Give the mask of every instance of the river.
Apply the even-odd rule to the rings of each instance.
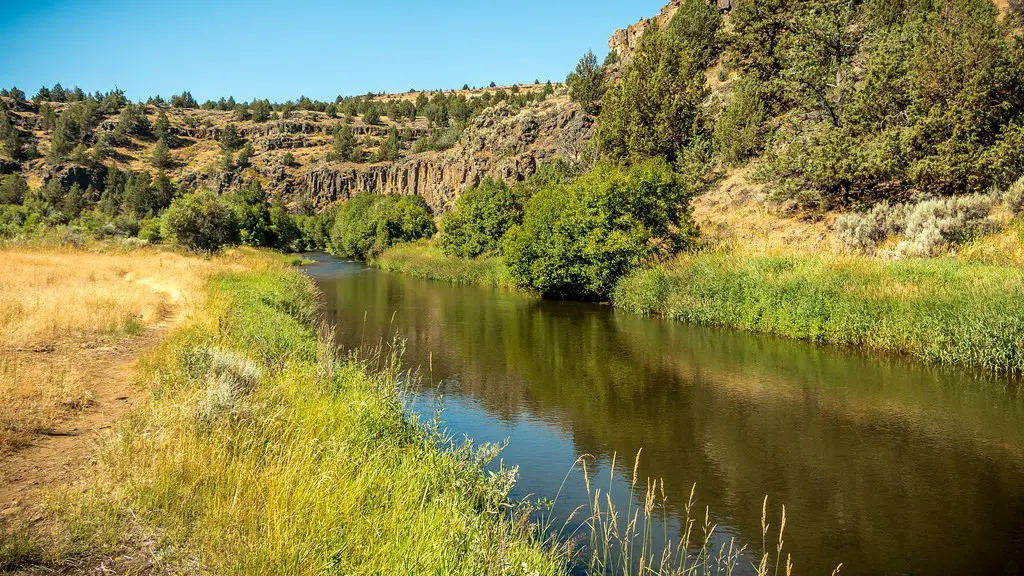
[[[449,433],[483,442],[509,441],[501,460],[520,472],[513,496],[555,498],[554,515],[563,519],[588,500],[582,474],[572,468],[577,457],[586,453],[605,484],[611,472],[617,480],[611,494],[620,508],[626,508],[636,455],[641,450],[637,476],[664,480],[670,538],[676,538],[693,484],[700,518],[708,506],[719,544],[733,538],[757,554],[761,546],[761,506],[767,495],[769,520],[777,525],[781,504],[786,506],[785,550],[792,555],[796,575],[828,575],[841,561],[843,574],[1024,574],[1024,400],[1019,380],[892,357],[631,315],[600,304],[536,300],[508,292],[421,280],[320,256],[306,271],[323,291],[325,317],[334,324],[339,345],[350,349],[400,336],[406,340],[405,363],[421,375],[409,408],[429,419],[438,400],[443,400],[443,424]]]

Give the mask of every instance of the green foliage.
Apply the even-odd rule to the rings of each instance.
[[[428,206],[420,196],[411,196],[362,194],[343,203],[337,212],[331,234],[331,243],[334,252],[340,256],[367,260],[371,260],[394,244],[412,241],[432,236],[436,230]]]
[[[110,139],[107,134],[104,133],[99,136],[92,149],[92,162],[97,165],[102,164],[114,153],[114,150],[110,143]]]
[[[715,131],[718,148],[729,162],[737,162],[758,150],[761,138],[769,137],[762,174],[773,182],[776,195],[816,207],[832,207],[873,201],[877,197],[906,197],[916,194],[942,195],[986,192],[992,186],[1005,187],[1024,173],[1024,97],[1019,87],[1024,76],[1024,47],[999,16],[996,7],[986,0],[942,0],[922,2],[831,0],[821,3],[765,1],[738,3],[732,15],[729,58],[742,78]],[[780,129],[771,131],[766,118],[779,117]]]
[[[17,174],[0,175],[0,204],[21,204],[29,192],[29,188],[24,176]]]
[[[566,81],[571,99],[581,105],[587,113],[596,114],[600,109],[600,102],[605,90],[603,69],[598,65],[597,59],[592,51],[588,51],[580,60],[574,72],[569,74]]]
[[[701,106],[706,95],[705,82],[705,66],[697,52],[655,27],[644,34],[621,82],[610,89],[605,96],[599,120],[596,138],[599,148],[612,157],[619,159],[661,157],[673,162],[679,160],[687,148],[706,131],[706,119]]]
[[[162,139],[166,141],[171,137],[169,120],[166,114],[163,110],[160,110],[158,114],[157,120],[153,125],[152,131],[154,136],[158,139]]]
[[[692,53],[699,63],[706,68],[717,60],[722,47],[721,29],[722,25],[722,18],[715,4],[704,0],[684,0],[666,28],[666,34],[672,39],[680,43],[685,51]]]
[[[144,137],[149,136],[152,128],[151,124],[146,116],[145,104],[134,104],[128,103],[120,111],[117,127],[114,134],[118,141],[125,141],[129,136]]]
[[[570,186],[550,186],[539,191],[526,205],[522,224],[511,228],[506,236],[504,254],[511,276],[519,286],[553,297],[606,298],[617,279],[652,258],[673,253],[693,245],[696,235],[689,204],[692,192],[663,159],[640,161],[628,169],[604,162]]]
[[[229,122],[221,132],[219,139],[219,141],[222,151],[233,152],[239,148],[242,144],[242,139],[235,124],[230,122]]]
[[[0,143],[9,156],[15,160],[22,160],[25,156],[25,144],[24,139],[21,133],[11,120],[9,112],[0,103]]]
[[[171,96],[170,103],[173,108],[183,108],[190,109],[199,107],[197,103],[190,92],[186,91],[179,95]]]
[[[376,157],[376,161],[391,161],[396,160],[401,156],[401,152],[403,148],[401,139],[397,128],[393,124],[389,130],[387,138],[379,147]]]
[[[161,235],[170,242],[189,249],[209,252],[217,250],[226,245],[236,243],[239,238],[238,223],[231,205],[223,199],[208,191],[201,191],[176,198],[162,216]]]
[[[150,160],[153,167],[159,170],[163,170],[169,168],[171,163],[169,148],[167,144],[166,138],[160,138],[154,148],[152,152]]]
[[[766,110],[756,81],[751,77],[744,77],[735,84],[729,99],[718,118],[714,128],[714,139],[716,150],[725,161],[737,166],[762,150],[766,118]]]
[[[255,122],[265,122],[270,119],[271,111],[271,107],[269,102],[265,100],[255,100],[250,107],[251,115],[251,119]]]
[[[502,238],[510,227],[521,222],[523,209],[522,200],[505,183],[487,179],[478,186],[468,189],[457,200],[452,211],[446,214],[443,218],[438,239],[439,246],[446,255],[464,258],[473,258],[500,250]]]
[[[243,168],[247,168],[251,166],[251,158],[254,153],[254,150],[251,144],[247,142],[239,151],[237,158],[238,165]]]
[[[345,123],[334,129],[333,151],[334,157],[339,160],[358,163],[362,161],[363,157],[363,152],[357,141],[352,128],[349,124]]]
[[[458,284],[464,284],[506,289],[513,289],[517,288],[500,256],[479,257],[471,259],[449,255],[430,243],[422,241],[395,245],[384,252],[374,261],[374,265],[383,270],[405,274],[420,278],[438,280]]]
[[[370,104],[363,113],[362,119],[364,123],[371,125],[376,125],[380,123],[380,111],[376,104]]]
[[[1019,344],[1024,335],[1024,273],[1020,268],[963,264],[951,259],[921,259],[893,262],[857,258],[841,259],[790,256],[774,257],[747,257],[737,254],[702,254],[680,258],[679,262],[633,273],[618,284],[614,296],[615,306],[637,313],[652,313],[699,324],[730,327],[822,342],[909,354],[927,361],[973,366],[1000,371],[1024,371],[1024,351]]]
[[[240,243],[251,246],[272,246],[276,244],[276,238],[273,230],[267,196],[262,187],[257,184],[253,186],[235,190],[228,198],[234,213],[234,219],[237,224]]]
[[[294,156],[290,151],[286,151],[281,157],[281,163],[286,166],[292,166],[296,164],[296,160]]]

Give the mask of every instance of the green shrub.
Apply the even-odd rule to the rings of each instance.
[[[23,176],[16,174],[8,174],[10,175],[0,176],[0,204],[21,204],[29,192],[28,184]]]
[[[453,210],[443,217],[438,242],[445,255],[467,258],[472,258],[501,249],[501,240],[510,227],[521,222],[523,208],[518,198],[506,184],[488,179],[476,187],[470,188],[457,200]]]
[[[238,223],[231,205],[225,200],[208,191],[202,191],[176,198],[162,215],[161,235],[172,243],[194,250],[214,251],[225,245],[238,242],[239,236]]]
[[[331,233],[331,247],[336,254],[343,257],[371,260],[392,245],[432,236],[436,230],[429,208],[420,196],[409,196],[362,194],[342,204],[337,213]]]
[[[138,234],[139,238],[153,244],[160,243],[163,239],[161,231],[162,223],[161,218],[149,218],[142,221]]]
[[[691,191],[665,160],[653,159],[625,168],[608,163],[600,164],[570,186],[554,185],[544,188],[531,198],[526,205],[522,224],[512,227],[506,236],[504,252],[510,274],[519,286],[554,298],[606,298],[617,279],[653,257],[674,253],[693,244],[696,236],[689,203]]]
[[[630,61],[622,81],[614,86],[605,94],[597,127],[596,140],[600,150],[617,159],[636,159],[650,157],[662,157],[674,162],[682,156],[686,148],[705,131],[706,118],[701,105],[706,95],[706,69],[699,54],[680,41],[654,27],[642,36],[634,58]]]

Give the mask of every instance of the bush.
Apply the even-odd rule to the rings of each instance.
[[[161,232],[162,222],[160,218],[147,218],[141,223],[138,234],[139,238],[146,241],[151,244],[160,243],[163,238]]]
[[[222,198],[208,191],[201,191],[175,199],[162,216],[161,235],[170,242],[190,249],[204,251],[214,251],[225,245],[238,242],[239,237],[238,224],[231,206]]]
[[[1024,176],[1012,184],[1003,195],[1003,200],[1009,210],[1016,215],[1021,214],[1024,210]]]
[[[29,191],[28,184],[23,176],[16,174],[8,174],[10,175],[0,176],[0,204],[21,204]]]
[[[510,188],[504,183],[486,179],[481,185],[468,189],[456,202],[453,210],[443,217],[438,241],[441,248],[446,255],[467,258],[472,258],[501,249],[501,240],[510,227],[521,222],[522,216],[522,204]]]
[[[936,255],[941,249],[963,243],[973,237],[990,229],[992,225],[988,217],[997,200],[997,195],[972,195],[943,199],[930,199],[914,204],[900,204],[892,205],[883,201],[867,213],[846,215],[837,220],[835,234],[848,247],[862,253],[873,253],[886,238],[899,235],[905,238],[887,255],[895,257],[916,257]]]
[[[435,229],[429,208],[420,196],[412,196],[362,194],[344,203],[338,211],[331,233],[331,243],[334,251],[338,256],[371,260],[392,245],[433,236]]]
[[[601,164],[570,186],[553,185],[545,188],[532,197],[526,205],[521,225],[513,226],[505,237],[504,253],[509,272],[518,285],[551,297],[566,298],[606,298],[617,279],[654,257],[670,254],[693,245],[697,234],[689,203],[692,193],[664,159],[641,161],[628,169],[608,163]]]

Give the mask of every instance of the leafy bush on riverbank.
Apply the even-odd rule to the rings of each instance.
[[[700,254],[681,257],[674,263],[632,273],[616,286],[613,299],[616,306],[640,314],[655,314],[705,325],[732,327],[825,343],[860,346],[883,351],[905,353],[929,361],[972,366],[1001,371],[1024,371],[1024,272],[1021,268],[967,264],[951,259],[913,260],[887,262],[858,258],[800,257],[796,256],[750,257],[734,254]]]
[[[697,234],[689,203],[692,191],[663,159],[652,159],[638,162],[628,168],[609,163],[600,164],[569,186],[554,185],[546,187],[535,194],[526,205],[522,223],[509,229],[505,239],[504,256],[511,275],[518,286],[557,298],[606,298],[617,279],[640,266],[650,258],[672,254],[693,245]]]
[[[343,203],[334,217],[330,238],[332,251],[339,256],[365,260],[371,260],[394,244],[413,241],[432,236],[436,230],[429,208],[422,197],[390,195],[362,194]]]

